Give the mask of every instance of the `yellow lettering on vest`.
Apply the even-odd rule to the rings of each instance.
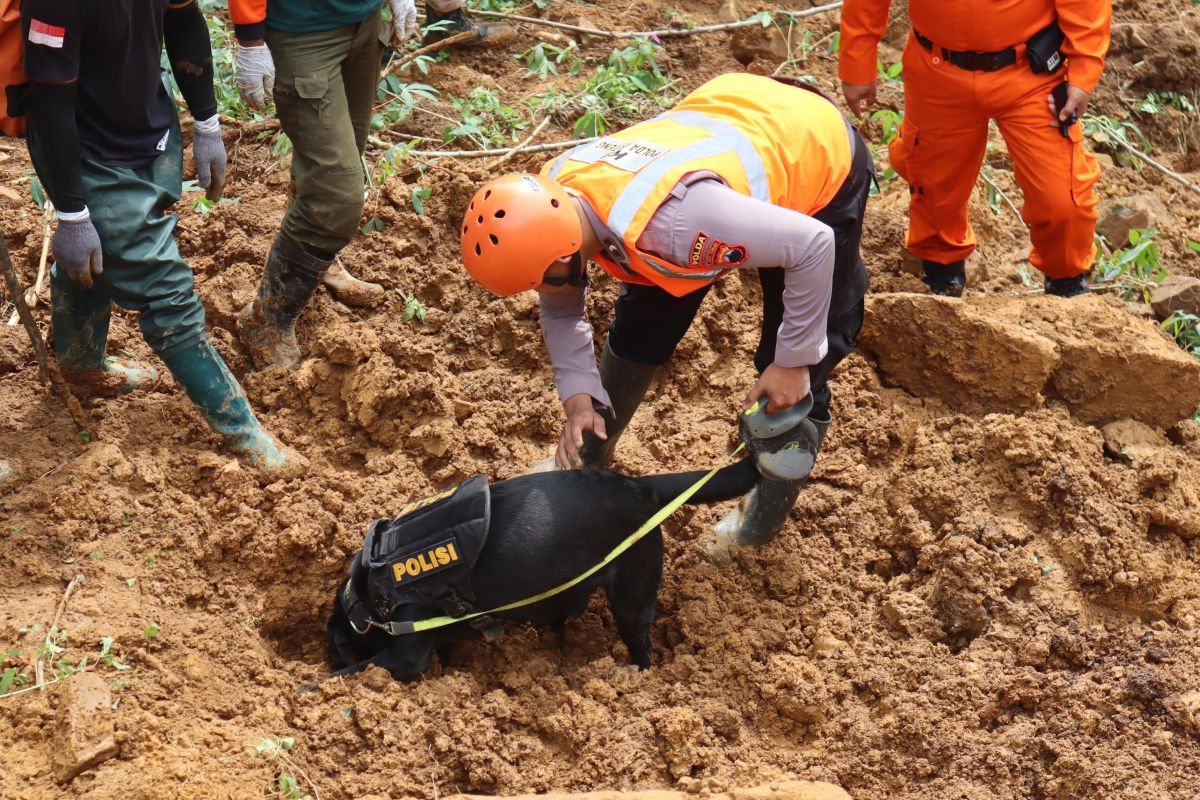
[[[438,546],[433,552],[433,558],[439,566],[450,563],[450,559],[445,546]]]
[[[394,580],[398,583],[402,582],[405,576],[404,564],[398,562],[392,563],[393,576]]]
[[[459,557],[456,551],[454,544],[449,543],[446,545],[446,549],[449,555],[452,562],[455,562],[459,560]]]
[[[420,575],[422,571],[420,563],[416,558],[408,558],[405,563],[405,569],[408,575],[412,577],[416,577]]]
[[[436,568],[436,564],[432,558],[430,553],[423,553],[418,556],[418,561],[422,572],[430,571]]]
[[[694,242],[692,252],[690,258],[690,263],[694,266],[699,264],[702,251],[707,240],[707,236],[703,233],[698,233],[695,241]]]

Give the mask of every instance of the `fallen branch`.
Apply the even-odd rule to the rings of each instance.
[[[446,48],[463,41],[478,38],[474,31],[464,31],[413,51],[402,60],[394,60],[384,69],[379,78],[381,82],[394,73],[406,67],[415,61],[421,56]]]
[[[51,223],[54,209],[50,199],[45,199],[43,238],[39,266],[34,286],[24,292],[26,303],[31,309],[36,306],[43,284],[50,246],[52,229]],[[19,314],[15,311],[6,324],[14,327],[19,321]]]
[[[1120,145],[1161,173],[1200,195],[1200,187],[1187,179],[1181,174],[1172,170],[1149,156],[1128,142],[1120,132],[1104,123],[1100,123],[1101,127],[1110,135],[1116,139]]]
[[[53,636],[53,632],[57,629],[66,608],[67,603],[74,592],[78,584],[84,580],[84,574],[76,573],[67,586],[47,629],[47,636]],[[45,684],[44,675],[44,667],[49,653],[43,652],[35,663],[35,686],[41,686]]]
[[[547,115],[535,128],[530,135],[517,145],[491,163],[484,166],[489,170],[495,168],[526,148],[538,137],[550,122],[551,117]]]
[[[474,150],[440,151],[425,151],[411,150],[406,154],[420,157],[427,157],[476,158],[503,155],[518,149],[519,145],[515,147]],[[600,137],[591,137],[581,139],[535,145],[523,148],[522,152],[531,153],[565,149],[594,141]]]
[[[470,13],[483,16],[507,19],[512,21],[567,30],[594,36],[621,39],[660,37],[679,37],[763,25],[763,17],[758,15],[738,21],[677,29],[677,28],[640,31],[623,31],[617,32],[508,13],[472,9]],[[797,19],[825,13],[842,8],[843,2],[835,2],[820,6],[798,11],[777,10],[771,13]]]
[[[45,342],[25,301],[3,237],[0,234],[0,260],[9,293],[33,347],[39,368],[39,374],[43,381],[48,381],[64,400],[68,411],[78,430],[91,432],[86,417],[81,406],[63,377],[57,363],[50,360]]]

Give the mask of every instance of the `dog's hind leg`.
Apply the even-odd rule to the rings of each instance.
[[[650,666],[652,653],[649,630],[656,612],[657,594],[661,579],[663,552],[661,530],[657,529],[617,560],[617,568],[605,587],[619,635],[628,648],[631,662],[644,669]]]

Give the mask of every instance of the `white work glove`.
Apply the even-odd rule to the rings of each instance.
[[[89,289],[93,287],[95,279],[103,273],[101,244],[98,234],[91,221],[88,209],[86,207],[80,212],[56,212],[58,223],[52,242],[52,250],[58,266],[65,269],[70,279]]]
[[[193,156],[196,164],[199,183],[206,191],[206,197],[211,201],[215,202],[221,199],[226,176],[227,164],[227,155],[221,134],[218,114],[206,120],[196,120],[193,135]]]
[[[276,73],[275,66],[268,47],[264,44],[248,46],[238,45],[235,62],[236,82],[243,101],[251,110],[265,110],[271,102]]]
[[[417,32],[417,14],[414,0],[389,0],[392,16],[393,31],[392,36],[392,46],[397,49],[401,48],[409,38],[413,37]]]

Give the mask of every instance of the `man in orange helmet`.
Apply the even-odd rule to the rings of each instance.
[[[1080,118],[1101,75],[1110,35],[1111,0],[909,0],[908,9],[913,27],[904,51],[905,119],[890,149],[892,166],[911,186],[910,223],[906,248],[923,260],[924,281],[935,294],[960,296],[966,284],[965,263],[976,242],[967,214],[967,204],[985,153],[989,119],[995,119],[1013,158],[1016,179],[1024,194],[1023,218],[1030,228],[1032,264],[1044,273],[1046,293],[1068,296],[1089,292],[1086,276],[1093,264],[1097,196],[1092,188],[1099,177],[1099,165],[1083,146]],[[876,98],[877,45],[886,28],[890,0],[846,0],[842,10],[839,70],[848,107],[861,116]]]
[[[862,322],[867,276],[858,254],[862,220],[873,169],[868,149],[831,100],[809,87],[754,75],[725,74],[699,87],[669,112],[570,151],[544,166],[541,175],[507,175],[481,186],[467,210],[462,231],[462,254],[468,271],[482,285],[501,296],[531,289],[539,291],[542,327],[567,419],[554,460],[560,468],[604,465],[659,367],[670,358],[712,284],[731,269],[756,268],[762,282],[764,313],[755,364],[761,375],[745,399],[747,407],[766,396],[772,413],[806,402],[811,388],[812,409],[788,436],[775,437],[772,447],[795,446],[811,455],[802,474],[764,473],[762,496],[775,511],[739,539],[761,544],[781,526],[830,423],[828,379],[834,367],[853,349]],[[585,263],[591,259],[623,284],[598,370],[589,325],[584,319]]]

